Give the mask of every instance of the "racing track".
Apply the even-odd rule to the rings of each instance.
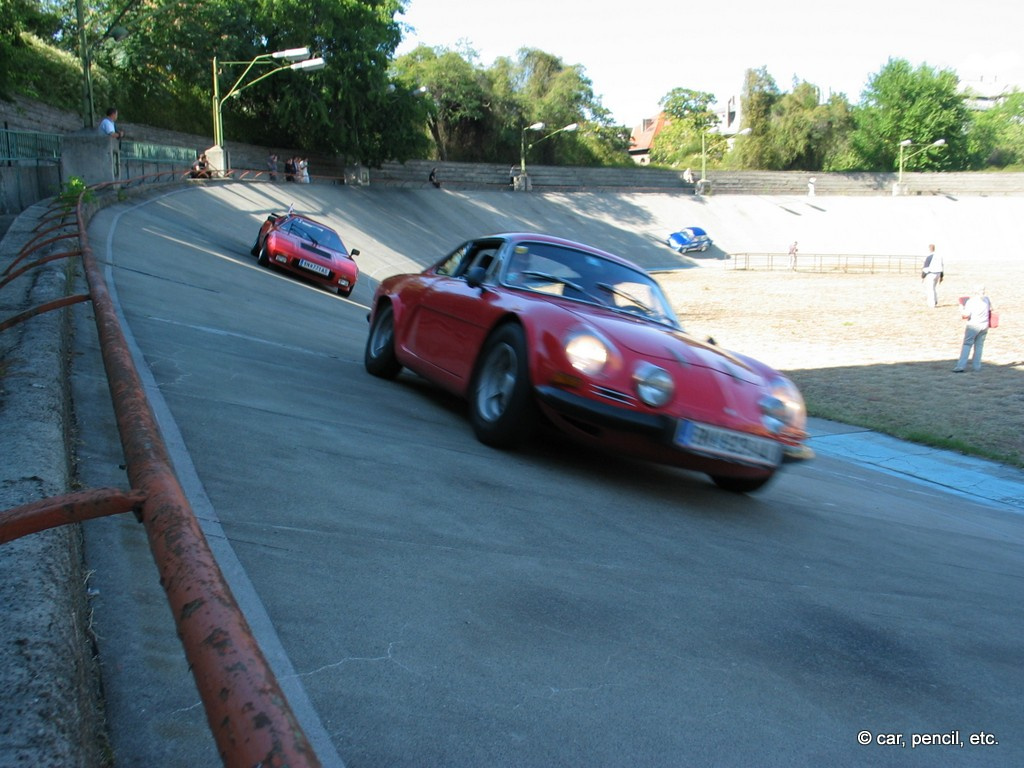
[[[461,404],[406,373],[394,384],[365,375],[361,363],[372,279],[422,265],[467,236],[511,229],[539,229],[602,245],[654,268],[709,265],[702,258],[680,259],[659,242],[667,229],[700,220],[726,250],[783,251],[790,240],[843,242],[821,252],[856,252],[887,236],[893,253],[916,253],[926,230],[946,244],[980,233],[960,219],[986,210],[997,223],[1003,201],[886,200],[715,198],[702,201],[670,195],[540,195],[229,184],[181,190],[103,210],[89,235],[109,274],[145,370],[179,474],[240,602],[325,765],[375,766],[728,765],[1020,765],[1024,760],[1019,695],[1024,679],[1021,643],[1022,516],[828,458],[789,469],[757,496],[735,497],[716,490],[703,476],[584,453],[556,438],[508,455],[476,443]],[[87,523],[86,540],[110,718],[119,765],[212,765],[218,762],[140,527],[128,518]],[[247,251],[264,215],[290,205],[335,224],[365,273],[350,301],[257,267]],[[83,483],[96,486],[124,483],[86,305],[77,307],[75,389]],[[955,732],[966,746],[909,746],[910,734]],[[857,744],[864,731],[905,734],[907,747]],[[987,228],[981,237],[1013,242],[1008,221]],[[968,736],[983,730],[1000,744],[974,747]],[[896,203],[899,215],[884,222],[884,206]]]

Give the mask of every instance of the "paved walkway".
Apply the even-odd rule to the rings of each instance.
[[[935,487],[940,490],[956,494],[1004,508],[1009,507],[1024,513],[1024,471],[1007,466],[956,453],[907,442],[861,428],[818,419],[809,419],[810,444],[819,455],[842,459]]]

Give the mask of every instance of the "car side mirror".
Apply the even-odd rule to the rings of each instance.
[[[360,251],[357,249],[352,249],[349,253],[350,257],[354,258],[360,254]]]
[[[474,266],[467,271],[465,280],[469,286],[475,288],[482,287],[486,273],[486,268],[479,266]]]

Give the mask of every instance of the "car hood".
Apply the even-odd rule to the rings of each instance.
[[[668,367],[673,363],[710,370],[732,378],[755,384],[764,383],[764,375],[746,361],[719,347],[698,340],[683,331],[607,310],[582,311],[573,309],[573,313],[582,321],[592,326],[614,344],[629,350],[641,357]]]

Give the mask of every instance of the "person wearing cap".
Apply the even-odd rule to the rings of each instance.
[[[953,371],[959,373],[965,370],[973,348],[972,366],[974,371],[980,371],[984,344],[991,321],[992,306],[989,298],[985,293],[985,286],[978,286],[973,294],[963,302],[961,310],[961,317],[967,321],[960,357]]]

